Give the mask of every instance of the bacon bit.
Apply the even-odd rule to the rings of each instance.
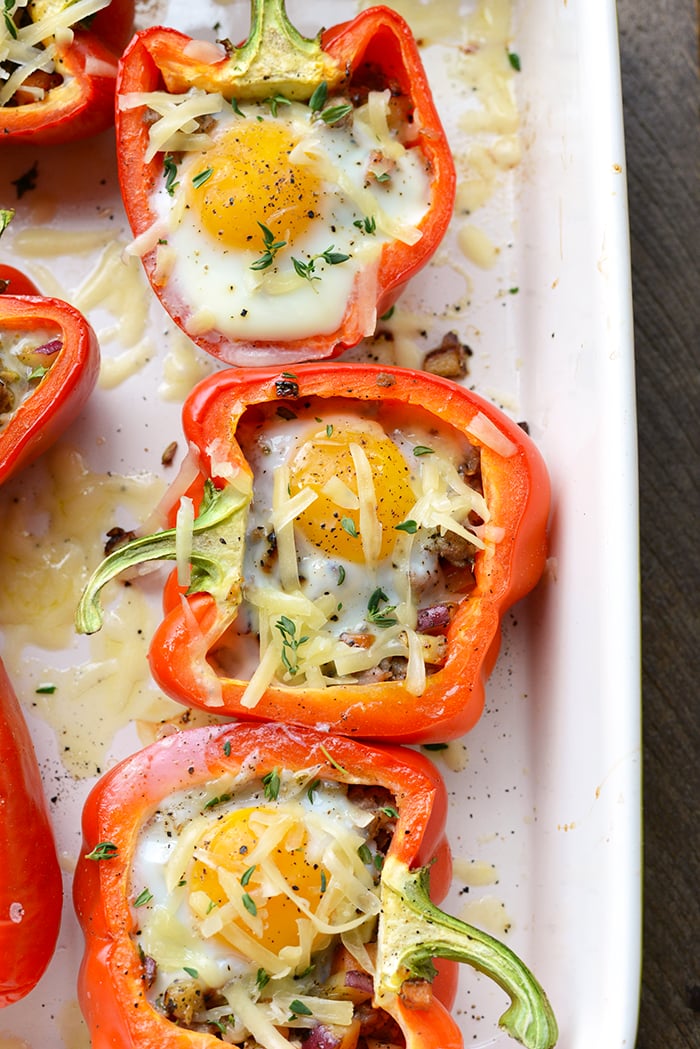
[[[446,630],[454,614],[456,606],[452,603],[443,603],[417,610],[417,632],[425,634],[441,634]]]
[[[472,350],[467,346],[461,343],[456,332],[450,330],[443,338],[440,346],[428,352],[423,360],[423,370],[436,375],[453,379],[464,378],[468,373],[468,357],[472,354]]]
[[[144,955],[142,965],[143,979],[147,987],[150,988],[153,984],[157,975],[157,963],[153,957],[149,955]]]
[[[111,553],[114,549],[135,538],[135,532],[125,530],[117,526],[115,526],[106,533],[107,537],[107,542],[105,543],[104,550],[105,555]]]
[[[32,352],[38,354],[46,356],[51,356],[57,354],[63,347],[63,343],[61,339],[56,338],[34,349]]]
[[[185,1025],[191,1024],[195,1014],[201,1010],[203,1005],[203,988],[199,981],[194,979],[187,980],[175,980],[168,986],[163,996],[163,1005],[166,1015],[170,1019]]]
[[[430,1008],[433,998],[432,984],[428,980],[420,978],[410,978],[402,982],[400,994],[400,998],[402,1002],[407,1008],[424,1010]]]
[[[374,181],[383,182],[390,178],[396,167],[396,162],[390,158],[386,157],[380,150],[374,150],[370,152],[368,168],[364,183],[366,188]]]
[[[476,548],[464,537],[455,533],[449,532],[444,535],[437,533],[429,537],[425,544],[426,549],[435,552],[437,556],[451,564],[460,567],[465,567],[472,564],[476,553]]]
[[[373,991],[373,979],[369,973],[359,970],[348,970],[345,974],[345,985],[349,988],[361,991],[371,998]]]
[[[318,1024],[311,1028],[310,1032],[303,1042],[304,1049],[355,1049],[358,1043],[360,1028],[359,1021],[354,1020],[347,1027],[329,1024]]]
[[[374,640],[374,635],[367,633],[356,633],[344,632],[339,635],[340,640],[350,647],[356,647],[364,649],[370,648]]]
[[[62,83],[63,79],[58,73],[51,74],[41,70],[37,70],[27,76],[23,82],[17,89],[11,99],[6,104],[12,106],[20,106],[35,103],[42,100],[49,91]]]

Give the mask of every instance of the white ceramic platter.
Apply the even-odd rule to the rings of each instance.
[[[615,15],[613,0],[579,4],[558,0],[395,0],[417,34],[455,154],[460,182],[458,213],[439,256],[404,294],[392,322],[396,363],[412,365],[451,328],[474,350],[468,383],[528,425],[550,468],[553,490],[550,563],[542,583],[505,620],[503,646],[480,725],[439,759],[451,792],[450,832],[457,865],[449,908],[501,936],[528,961],[548,991],[558,1018],[563,1049],[629,1049],[634,1043],[640,959],[640,736],[635,417],[625,167]],[[75,597],[109,527],[142,521],[177,468],[161,466],[161,451],[180,435],[180,403],[194,381],[217,366],[176,332],[145,284],[138,263],[121,261],[129,236],[117,188],[111,134],[86,144],[42,151],[30,147],[0,152],[0,204],[18,211],[0,246],[0,258],[27,270],[46,294],[58,294],[84,309],[98,332],[105,362],[101,382],[83,416],[55,450],[0,492],[0,619],[4,657],[30,721],[55,821],[67,896],[59,949],[45,977],[26,999],[0,1013],[0,1049],[88,1046],[76,1003],[75,982],[82,944],[69,897],[82,802],[97,773],[153,735],[153,722],[178,714],[152,687],[145,664],[145,641],[157,618],[161,575],[140,580],[110,611],[103,635],[77,640],[70,629]],[[248,4],[154,0],[138,7],[138,26],[161,23],[207,39],[246,36]],[[499,990],[465,970],[456,1009],[467,1046],[506,1045],[495,1023],[505,1003]],[[288,0],[289,14],[305,34],[358,13],[355,0]],[[17,199],[16,181],[36,163],[36,188]],[[520,56],[520,73],[501,58],[509,51]],[[36,694],[42,682],[57,684],[52,696]]]

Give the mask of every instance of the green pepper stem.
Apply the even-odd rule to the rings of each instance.
[[[320,35],[307,39],[294,27],[287,16],[284,0],[251,0],[251,25],[248,38],[239,48],[228,45],[229,55],[226,72],[231,94],[237,98],[262,100],[281,95],[288,99],[307,101],[321,82],[326,81],[330,85],[336,85],[344,74],[344,69],[321,48]]]
[[[377,971],[378,995],[400,993],[402,981],[411,975],[431,979],[436,972],[431,960],[438,957],[467,963],[496,982],[511,999],[511,1004],[500,1018],[499,1025],[529,1049],[552,1049],[558,1036],[556,1020],[545,993],[530,970],[507,946],[488,934],[444,912],[431,901],[429,895],[429,867],[410,871],[405,864],[390,856],[382,869],[382,918],[380,923]]]
[[[246,518],[251,496],[250,484],[242,488],[231,483],[218,490],[211,481],[207,481],[200,511],[193,524],[192,547],[188,557],[193,569],[188,593],[207,591],[220,604],[228,603],[235,607],[239,603]],[[169,529],[151,535],[137,538],[116,549],[105,558],[93,573],[83,590],[76,614],[75,624],[78,633],[91,634],[101,629],[103,621],[100,593],[107,583],[129,568],[152,561],[176,559],[176,529]]]

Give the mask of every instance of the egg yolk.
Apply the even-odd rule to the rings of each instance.
[[[376,517],[382,529],[380,559],[391,555],[396,541],[396,526],[405,520],[415,501],[409,482],[408,465],[394,442],[387,436],[382,436],[370,431],[334,428],[329,434],[324,430],[315,434],[300,447],[290,463],[290,494],[294,495],[304,488],[311,488],[318,497],[296,519],[297,526],[312,544],[329,555],[342,557],[357,564],[363,562],[364,558],[360,529],[360,509],[341,505],[324,489],[332,479],[338,478],[354,496],[358,496],[358,478],[350,446],[356,444],[365,452],[371,471],[374,488]]]
[[[256,830],[251,827],[251,817],[262,812],[273,813],[273,809],[244,808],[235,811],[225,819],[207,845],[207,850],[213,864],[233,875],[241,886],[241,891],[247,893],[254,909],[262,922],[262,933],[257,937],[241,918],[235,922],[264,947],[274,952],[299,943],[297,920],[305,916],[293,899],[281,893],[265,898],[260,891],[265,879],[258,865],[254,865],[251,873],[250,855],[259,840]],[[313,913],[317,908],[330,875],[322,866],[309,860],[306,851],[306,831],[301,834],[295,827],[293,844],[284,837],[275,848],[270,857],[278,870],[297,895],[307,904]],[[204,891],[215,904],[221,906],[228,901],[228,896],[220,881],[215,868],[198,859],[194,862],[189,881],[190,889]]]
[[[234,249],[264,250],[261,222],[272,232],[276,240],[291,243],[303,234],[318,213],[321,189],[319,180],[310,166],[293,164],[288,157],[298,142],[289,128],[268,119],[253,124],[237,123],[219,135],[212,147],[191,163],[186,181],[188,203],[200,217],[203,228],[221,244]]]

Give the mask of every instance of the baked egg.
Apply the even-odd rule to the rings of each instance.
[[[380,907],[379,874],[397,814],[389,791],[320,781],[314,768],[293,773],[278,769],[256,781],[233,776],[169,796],[140,830],[132,861],[130,894],[135,926],[132,935],[142,957],[151,1005],[181,1027],[213,1034],[233,1044],[246,1044],[251,1035],[262,1045],[287,1045],[283,1034],[298,1035],[306,1028],[332,1024],[350,1031],[357,1027],[355,1004],[372,999],[372,948]],[[346,988],[342,964],[364,975],[354,989]]]
[[[242,416],[235,435],[253,472],[253,497],[248,520],[243,569],[242,600],[236,619],[210,656],[221,674],[249,682],[240,703],[253,708],[269,684],[311,688],[402,679],[411,693],[421,695],[428,675],[445,663],[448,626],[458,602],[474,584],[473,564],[489,514],[481,489],[479,451],[463,436],[418,408],[387,402],[365,403],[360,409],[353,400],[310,398],[297,403],[292,412],[284,402],[254,406]]]
[[[421,148],[404,145],[402,123],[393,119],[390,91],[371,91],[361,105],[352,105],[346,98],[331,100],[322,108],[281,98],[232,106],[220,95],[193,89],[181,96],[157,92],[121,96],[121,108],[147,103],[161,117],[152,123],[150,158],[163,157],[162,171],[148,200],[155,222],[132,249],[142,253],[155,249],[156,259],[152,280],[170,300],[186,304],[185,328],[194,339],[214,331],[234,340],[286,342],[336,332],[352,302],[367,302],[363,334],[374,332],[377,273],[383,247],[394,240],[413,245],[422,237],[418,227],[430,206],[430,177]]]

